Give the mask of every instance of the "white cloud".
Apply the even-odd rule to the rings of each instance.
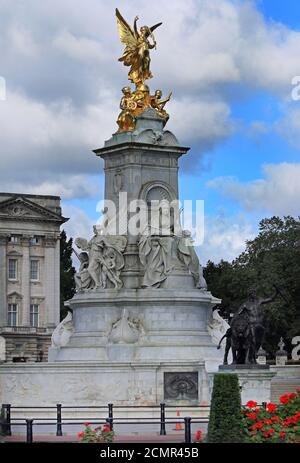
[[[196,141],[204,144],[209,147],[213,144],[229,135],[232,131],[233,127],[229,119],[230,110],[229,106],[222,102],[218,101],[205,101],[183,98],[183,99],[171,101],[168,110],[172,114],[177,114],[177,117],[170,121],[169,125],[171,130],[177,135],[181,142],[183,140],[186,142]]]
[[[103,0],[87,0],[84,5],[78,1],[45,0],[41,2],[26,0],[26,9],[23,2],[3,2],[0,20],[0,41],[2,46],[1,71],[7,82],[7,101],[0,104],[0,138],[2,154],[0,158],[0,180],[3,184],[10,178],[22,185],[29,183],[40,190],[45,183],[51,191],[64,191],[62,183],[55,178],[58,172],[64,175],[69,185],[73,175],[87,175],[98,172],[99,163],[89,151],[93,148],[101,146],[116,128],[115,122],[119,109],[120,90],[127,81],[127,68],[117,61],[123,49],[118,37],[113,5]],[[299,73],[298,51],[300,47],[300,33],[275,22],[266,22],[253,2],[222,0],[172,0],[133,0],[129,2],[120,1],[118,6],[126,19],[131,23],[136,13],[140,14],[140,24],[147,23],[151,25],[162,19],[163,24],[155,33],[158,45],[151,55],[154,78],[149,83],[151,89],[162,88],[165,93],[173,89],[173,100],[169,105],[170,120],[168,126],[186,145],[191,141],[198,146],[197,155],[202,154],[231,134],[234,126],[230,111],[231,103],[239,98],[239,91],[243,96],[259,89],[271,92],[280,99],[290,99],[291,78]],[[298,113],[286,111],[286,127],[291,121],[294,132],[282,126],[279,133],[291,140],[299,136]]]
[[[300,149],[300,107],[293,107],[287,110],[283,118],[277,123],[275,127],[279,134],[280,134],[288,141],[290,145],[299,149]],[[300,102],[299,103],[300,106]]]
[[[8,37],[10,41],[11,46],[17,54],[23,55],[26,58],[32,58],[37,56],[40,50],[39,45],[35,41],[30,31],[19,24],[13,24],[8,31]]]
[[[57,174],[56,176],[47,180],[40,180],[39,182],[37,178],[37,184],[27,183],[23,183],[19,181],[13,180],[7,182],[3,181],[1,183],[1,187],[3,191],[8,191],[16,193],[43,195],[49,195],[60,196],[66,200],[75,198],[82,199],[99,196],[100,192],[100,183],[98,179],[83,175],[63,175]]]
[[[7,100],[0,104],[0,118],[1,136],[0,140],[3,154],[0,158],[0,172],[1,190],[5,189],[35,193],[61,194],[64,198],[94,196],[99,190],[87,176],[102,172],[102,163],[90,150],[102,145],[100,128],[107,132],[112,129],[114,117],[111,113],[108,118],[104,103],[97,105],[88,105],[83,112],[77,112],[71,102],[62,102],[49,105],[32,100],[25,96],[17,93],[7,92]]]
[[[93,226],[94,224],[92,219],[87,215],[85,211],[80,208],[63,202],[62,205],[62,212],[65,217],[70,217],[69,221],[64,224],[62,228],[64,229],[69,237],[75,238],[80,237],[88,239],[92,237],[93,233]]]
[[[219,177],[207,183],[209,187],[221,190],[224,195],[240,203],[247,211],[265,211],[277,215],[299,215],[300,193],[300,163],[280,163],[278,164],[267,164],[263,166],[263,170],[264,178],[243,183],[232,177]]]
[[[66,54],[72,58],[76,59],[80,61],[95,61],[99,63],[109,56],[106,50],[101,43],[91,39],[84,37],[76,37],[68,31],[64,30],[59,33],[53,40],[53,45]]]
[[[205,235],[203,245],[198,247],[198,252],[202,265],[206,264],[208,260],[218,263],[221,259],[231,261],[234,259],[244,251],[246,246],[246,240],[253,239],[256,234],[253,225],[247,221],[245,217],[239,216],[238,217],[221,215],[206,217],[205,224]]]

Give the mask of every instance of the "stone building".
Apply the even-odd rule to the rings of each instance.
[[[59,197],[53,196],[0,193],[0,333],[1,345],[6,345],[4,358],[8,362],[30,362],[47,361],[48,353],[52,331],[59,322],[60,300],[60,227],[67,219],[62,216]],[[4,352],[2,346],[2,361]]]

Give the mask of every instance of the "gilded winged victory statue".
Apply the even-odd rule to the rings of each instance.
[[[149,88],[144,82],[153,77],[150,68],[150,50],[156,48],[156,43],[153,31],[163,23],[158,23],[151,27],[147,26],[143,26],[138,30],[137,24],[138,16],[135,17],[133,27],[130,26],[122,16],[117,8],[116,15],[119,34],[121,42],[126,45],[122,56],[118,60],[130,68],[128,75],[128,80],[135,84],[135,91],[131,91],[130,87],[123,87],[123,96],[120,103],[121,114],[120,112],[117,122],[119,126],[119,131],[130,131],[134,130],[136,117],[149,107],[155,109],[159,115],[166,123],[169,117],[166,111],[161,108],[162,103],[169,101],[171,94],[158,105],[156,95],[160,90],[156,91],[155,95],[151,96]]]

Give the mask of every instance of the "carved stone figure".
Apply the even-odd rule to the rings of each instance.
[[[194,277],[195,287],[203,290],[207,290],[207,285],[203,275],[203,270],[193,245],[193,240],[192,240],[190,231],[184,230],[182,235],[179,239],[178,244],[178,256],[180,260],[184,263]]]
[[[55,329],[52,334],[52,335],[51,339],[52,343],[51,347],[58,348],[62,347],[67,345],[74,331],[73,320],[72,312],[70,311],[69,310],[67,316],[63,319]]]
[[[169,262],[170,252],[171,252],[170,247],[172,243],[172,237],[146,236],[142,235],[139,241],[139,255],[141,263],[144,267],[145,271],[142,283],[142,287],[159,287],[161,284],[167,277],[171,270]]]
[[[77,238],[75,242],[78,247],[85,251],[85,255],[80,257],[81,265],[78,273],[76,276],[76,281],[78,289],[85,290],[107,288],[108,280],[112,283],[114,287],[118,289],[124,286],[120,277],[121,270],[124,266],[124,258],[122,253],[125,249],[127,242],[127,238],[123,236],[103,235],[99,234],[96,226],[94,226],[94,236],[89,242],[82,238]],[[87,252],[88,250],[88,258],[86,256]]]
[[[225,319],[219,314],[219,309],[214,309],[212,311],[207,324],[208,330],[212,338],[214,343],[218,345],[220,340],[224,335],[230,326],[229,325]]]
[[[87,252],[81,252],[79,255],[73,248],[73,250],[80,262],[80,266],[78,271],[75,275],[75,281],[76,287],[78,291],[93,289],[94,283],[88,270],[89,262],[89,257]],[[76,246],[81,250],[81,246],[85,247],[80,238],[77,238],[75,241]]]

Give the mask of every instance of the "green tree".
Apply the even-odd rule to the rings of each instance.
[[[212,443],[238,443],[243,442],[243,427],[240,392],[238,378],[237,374],[225,373],[218,373],[214,375],[214,380],[211,404],[210,413],[207,436],[207,442]]]
[[[256,287],[258,295],[267,296],[274,292],[274,284],[280,289],[282,296],[277,297],[275,301],[263,307],[264,315],[264,323],[266,330],[264,347],[273,357],[278,348],[277,344],[281,336],[285,339],[288,351],[291,350],[290,340],[300,332],[300,261],[299,242],[300,220],[295,218],[288,216],[283,218],[275,217],[263,219],[259,225],[259,233],[257,237],[246,242],[246,249],[240,256],[231,263],[222,261],[217,265],[209,262],[204,273],[210,290],[215,296],[222,299],[221,311],[222,315],[235,311],[246,297],[251,287]]]
[[[71,238],[67,239],[66,231],[62,230],[60,237],[60,313],[61,321],[67,314],[67,310],[64,306],[64,302],[69,299],[73,297],[75,293],[75,281],[74,279],[75,269],[72,263],[72,249],[73,239]]]

